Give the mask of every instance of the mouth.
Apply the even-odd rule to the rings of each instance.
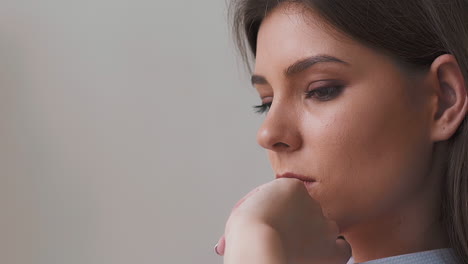
[[[276,179],[283,178],[295,178],[300,180],[304,182],[315,182],[316,180],[314,178],[305,176],[304,175],[296,174],[289,172],[282,174],[278,174],[276,175]]]

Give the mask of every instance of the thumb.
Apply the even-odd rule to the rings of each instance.
[[[349,259],[352,255],[352,249],[350,245],[344,238],[344,237],[341,236],[337,238],[336,243],[338,251],[341,255],[344,258]]]

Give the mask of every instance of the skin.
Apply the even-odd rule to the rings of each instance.
[[[227,222],[225,232],[225,239],[222,238],[217,247],[222,255],[225,249],[225,264],[263,264],[290,263],[305,264],[316,263],[339,264],[345,263],[351,257],[351,250],[346,240],[338,239],[338,228],[334,222],[326,219],[321,212],[319,204],[311,198],[303,182],[296,179],[283,178],[274,180],[259,187],[239,202],[238,206],[234,208]]]
[[[323,217],[336,223],[340,235],[344,236],[351,247],[355,261],[360,262],[392,256],[440,248],[449,247],[447,235],[438,221],[443,179],[442,167],[447,150],[446,140],[453,136],[467,112],[466,86],[456,59],[448,54],[438,57],[426,71],[411,70],[381,52],[366,46],[333,29],[315,13],[296,4],[283,4],[269,13],[262,23],[258,36],[257,51],[253,82],[263,104],[272,104],[257,135],[258,143],[267,150],[269,159],[275,174],[290,172],[314,178],[317,184],[307,190],[309,196],[320,205]],[[312,56],[333,57],[343,62],[320,62],[292,74],[284,74],[296,62]],[[316,90],[310,97],[306,94],[312,90]],[[315,89],[330,89],[319,92]],[[256,199],[254,194],[248,199]]]

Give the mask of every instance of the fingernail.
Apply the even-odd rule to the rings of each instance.
[[[218,245],[218,243],[214,246],[214,250],[217,255],[220,255],[217,249]]]

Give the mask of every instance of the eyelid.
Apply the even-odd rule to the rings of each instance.
[[[342,93],[344,86],[340,85],[335,85],[333,86],[327,86],[321,87],[307,91],[305,94],[306,98],[309,98],[323,102],[329,101],[334,99]],[[321,95],[319,94],[323,91],[326,91],[326,93]]]
[[[319,80],[311,82],[308,87],[308,90],[312,90],[310,89],[313,85],[314,86],[313,88],[315,89],[332,86],[342,86],[344,85],[343,82],[337,80],[331,79],[325,79],[323,80]]]
[[[261,97],[262,104],[263,103],[270,103],[272,101],[273,97],[274,96],[264,96],[266,97]],[[269,98],[271,98],[271,101],[266,101],[268,100],[265,100]]]

